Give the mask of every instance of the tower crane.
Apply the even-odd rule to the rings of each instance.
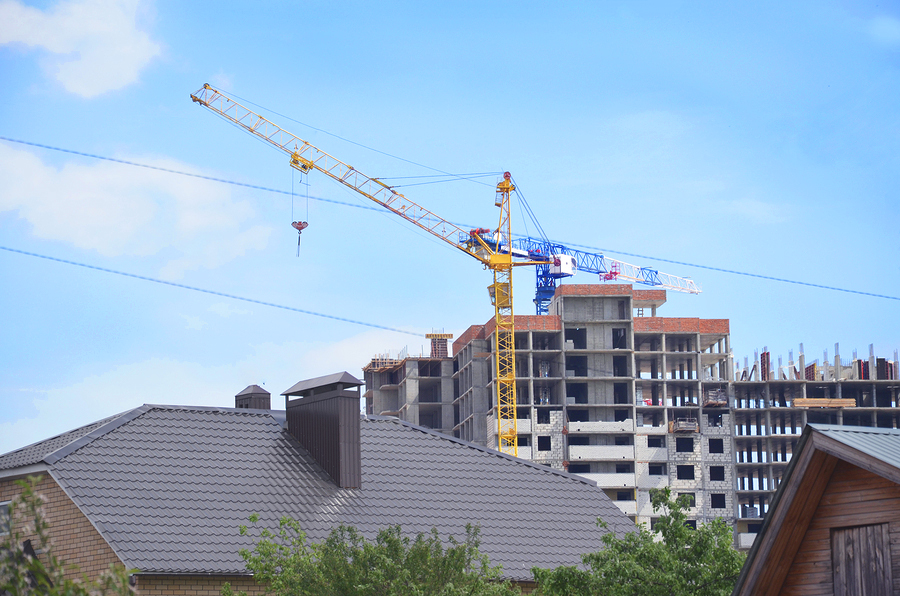
[[[494,230],[481,228],[466,231],[417,204],[378,179],[370,177],[328,154],[242,105],[221,91],[205,83],[190,99],[286,154],[292,167],[304,173],[318,171],[476,259],[493,272],[493,282],[488,288],[495,311],[494,349],[497,395],[497,421],[498,449],[517,457],[516,399],[512,267],[542,263],[547,260],[534,261],[513,252],[508,244],[511,234],[510,211],[510,193],[516,190],[508,171],[496,186],[495,205],[500,209],[498,225]],[[304,222],[295,222],[294,226],[299,232],[306,227]]]
[[[537,315],[547,314],[550,301],[554,294],[559,279],[572,276],[579,270],[599,275],[600,281],[617,281],[622,280],[674,291],[697,294],[703,290],[691,279],[667,274],[651,268],[633,265],[609,258],[600,253],[591,253],[569,248],[561,244],[528,237],[512,239],[511,250],[518,256],[526,256],[537,263],[536,268],[536,288],[534,301]]]

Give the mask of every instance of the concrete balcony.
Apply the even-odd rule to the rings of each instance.
[[[747,549],[751,548],[754,542],[757,535],[756,533],[739,533],[737,536],[737,547],[740,549]]]
[[[596,482],[599,487],[606,488],[635,488],[635,475],[632,473],[617,474],[613,473],[586,473],[579,475],[585,478]]]
[[[569,422],[568,429],[570,433],[629,433],[634,432],[634,422],[631,418],[627,420],[616,422]]]
[[[637,479],[637,488],[642,489],[658,489],[667,487],[669,483],[668,475],[640,475]]]
[[[636,515],[637,507],[636,501],[612,501],[625,515],[634,516]]]
[[[668,459],[668,455],[667,448],[663,447],[635,447],[636,459],[641,461],[654,462],[666,462]]]
[[[619,446],[615,445],[569,445],[569,461],[590,460],[605,460],[609,461],[634,460],[634,445]]]
[[[532,428],[531,419],[527,418],[517,419],[516,426],[517,424],[517,434],[529,434],[532,432]]]
[[[519,446],[517,449],[518,457],[522,459],[531,460],[532,458],[532,446]]]

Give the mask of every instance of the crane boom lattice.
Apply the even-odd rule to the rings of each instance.
[[[515,189],[508,171],[498,185],[495,203],[500,209],[500,220],[496,231],[481,229],[466,231],[422,207],[377,179],[369,177],[242,105],[223,93],[206,84],[190,98],[195,102],[288,155],[290,166],[302,172],[319,171],[476,259],[493,272],[494,280],[489,288],[495,309],[496,396],[498,431],[498,450],[518,456],[517,442],[514,331],[512,288],[512,270],[514,266],[536,264],[532,262],[513,262],[513,256],[506,242],[510,237],[509,193]]]

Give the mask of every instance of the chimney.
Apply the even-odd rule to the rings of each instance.
[[[449,358],[447,341],[453,337],[453,334],[445,333],[428,333],[425,337],[431,340],[431,347],[430,358]]]
[[[256,409],[271,410],[271,396],[269,392],[257,385],[250,385],[235,396],[235,408],[242,409]]]
[[[361,483],[360,420],[360,386],[364,383],[346,372],[344,372],[299,382],[283,393],[286,403],[286,414],[289,431],[341,488],[359,488]]]

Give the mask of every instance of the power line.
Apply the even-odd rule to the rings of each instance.
[[[604,253],[608,252],[646,259],[650,259],[685,266],[743,276],[823,289],[867,296],[900,301],[900,297],[886,295],[844,288],[835,287],[759,274],[685,262],[633,253],[612,250],[608,251],[604,249],[576,244],[568,244],[568,246],[577,247]]]
[[[554,240],[555,243],[602,253],[611,253],[701,269],[760,279],[847,293],[900,301],[900,297],[824,285],[717,267],[616,250],[611,250],[585,245],[569,243]],[[12,138],[0,136],[1,140],[102,160],[176,174],[280,194],[289,195],[291,192],[198,174],[93,154]],[[379,212],[384,212],[383,208],[310,196],[313,200]],[[473,228],[477,226],[455,222],[450,222],[464,228]],[[459,175],[447,174],[454,177]]]
[[[178,170],[104,156],[88,153],[11,138],[0,136],[0,140],[22,144],[60,152],[67,153],[117,163],[191,177],[227,184],[286,195],[291,195],[288,191],[255,185]],[[378,207],[357,204],[312,196],[308,197],[318,201],[376,211],[383,211]]]
[[[25,251],[3,246],[0,249],[10,252],[76,266],[117,275],[156,283],[193,291],[261,305],[349,323],[379,329],[421,337],[420,334],[400,329],[312,311],[263,301],[177,283],[154,278],[92,265]]]

